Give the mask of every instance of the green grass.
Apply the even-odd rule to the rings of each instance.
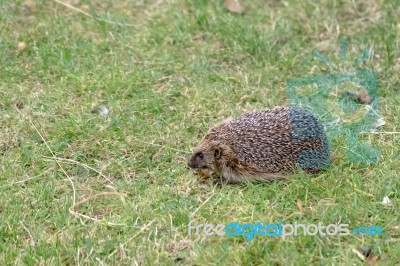
[[[211,184],[201,184],[186,167],[190,151],[214,123],[247,111],[289,105],[285,87],[287,79],[330,73],[326,66],[312,56],[317,48],[336,64],[340,62],[339,39],[349,39],[348,60],[352,63],[367,48],[373,48],[374,56],[359,68],[374,68],[379,78],[380,109],[386,122],[383,132],[399,132],[400,98],[400,41],[399,30],[400,4],[395,1],[247,1],[245,14],[230,14],[220,1],[99,1],[64,1],[93,16],[88,16],[54,1],[0,1],[0,264],[52,265],[56,264],[147,265],[156,264],[231,265],[264,264],[287,265],[351,265],[363,263],[352,250],[370,246],[382,265],[400,264],[400,222],[399,134],[363,134],[362,139],[381,150],[381,162],[375,165],[354,164],[347,161],[345,140],[339,138],[333,141],[334,162],[330,169],[316,176],[296,173],[286,181],[232,185],[216,188]],[[384,228],[384,237],[354,236],[341,237],[299,236],[285,240],[275,237],[258,237],[246,242],[243,237],[188,236],[187,225],[192,218],[198,223],[262,222],[347,223],[351,226],[378,225]],[[103,105],[111,111],[103,116],[90,111]],[[393,208],[380,204],[385,195],[391,199]],[[16,98],[24,104],[22,109],[15,108]],[[303,213],[296,205],[302,201]]]

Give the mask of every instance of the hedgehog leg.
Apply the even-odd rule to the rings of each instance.
[[[204,182],[209,179],[214,172],[212,170],[208,169],[201,169],[200,171],[199,169],[198,176],[199,178],[198,179],[202,182]]]
[[[238,182],[239,181],[237,177],[233,172],[228,169],[224,169],[221,173],[220,178],[219,177],[216,181],[217,185],[228,184],[233,184]]]

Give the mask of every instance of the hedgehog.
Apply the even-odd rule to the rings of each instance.
[[[221,179],[217,179],[217,184],[281,179],[299,167],[309,173],[317,173],[330,165],[330,154],[328,140],[323,126],[315,116],[310,111],[294,107],[290,108],[280,107],[263,111],[246,113],[238,118],[225,120],[211,128],[194,150],[188,164],[190,168],[196,170],[201,181],[207,180],[215,173],[220,174]]]

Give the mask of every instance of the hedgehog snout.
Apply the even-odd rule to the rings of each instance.
[[[188,167],[193,169],[200,168],[194,157],[193,157],[189,160],[188,165]]]

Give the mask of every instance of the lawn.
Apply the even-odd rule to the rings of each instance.
[[[400,1],[275,1],[243,1],[244,13],[229,12],[221,1],[155,0],[37,0],[0,0],[0,265],[176,265],[360,265],[365,263],[358,252],[372,250],[366,260],[376,260],[383,265],[400,265],[400,44]],[[380,162],[375,164],[349,162],[345,137],[332,139],[332,167],[314,176],[298,171],[284,181],[221,186],[199,182],[186,165],[191,151],[212,125],[222,120],[250,111],[289,105],[286,84],[290,79],[330,74],[359,69],[373,69],[377,75],[380,111],[385,123],[380,132],[366,132],[358,138],[380,151]],[[188,224],[193,219],[195,223],[228,224],[237,221],[241,223],[262,223],[348,224],[352,227],[376,225],[383,228],[383,236],[350,235],[346,236],[294,236],[286,238],[257,236],[247,242],[244,236],[211,236],[188,234]],[[332,69],[314,55],[317,50],[340,68]],[[345,64],[341,64],[340,42],[343,38],[348,41]],[[352,63],[368,49],[373,51],[371,57],[355,67]],[[384,197],[390,198],[390,204],[381,204]]]

